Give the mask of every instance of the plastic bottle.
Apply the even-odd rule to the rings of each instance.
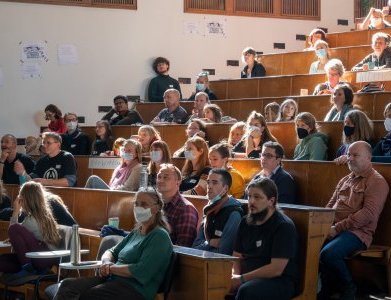
[[[139,190],[147,190],[148,182],[148,174],[147,167],[146,165],[142,165],[142,168],[140,176],[140,183]]]

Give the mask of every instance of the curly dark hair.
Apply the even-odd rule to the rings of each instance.
[[[164,63],[168,65],[168,69],[169,71],[170,64],[169,60],[167,58],[161,57],[157,57],[154,61],[152,66],[154,71],[155,71],[155,73],[159,74],[158,70],[157,69],[158,64],[163,63]]]

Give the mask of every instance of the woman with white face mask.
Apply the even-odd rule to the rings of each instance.
[[[206,195],[207,184],[206,180],[210,170],[208,156],[208,146],[204,139],[195,135],[194,137],[188,139],[185,145],[185,157],[186,161],[182,169],[182,174],[183,178],[180,187],[180,192],[184,194],[199,195]]]
[[[127,299],[137,300],[146,299],[154,299],[160,285],[163,280],[171,259],[173,248],[169,235],[169,227],[163,216],[162,210],[163,202],[159,194],[148,190],[136,193],[134,205],[134,215],[136,222],[134,229],[118,244],[104,253],[102,257],[102,265],[99,269],[99,276],[91,277],[68,278],[63,281],[54,299],[60,300],[71,299],[114,299],[118,300]]]
[[[156,183],[157,175],[160,169],[161,164],[167,163],[171,163],[171,156],[169,148],[166,142],[165,142],[161,140],[157,140],[152,143],[150,149],[150,161],[147,168],[148,168],[148,185],[151,186],[156,186]]]
[[[142,159],[141,148],[141,144],[137,141],[129,139],[125,141],[120,151],[121,162],[119,166],[115,169],[110,180],[109,184],[107,184],[99,177],[95,175],[90,176],[87,181],[85,188],[119,190],[136,191],[139,189],[140,179],[142,167],[141,163]]]
[[[309,74],[325,73],[324,67],[329,60],[330,59],[329,52],[329,47],[327,42],[323,40],[317,40],[314,45],[315,53],[317,60],[312,63],[310,67]]]
[[[386,156],[391,157],[391,103],[388,103],[385,108],[384,113],[385,120],[384,123],[385,129],[387,133],[376,145],[373,151],[373,155],[376,156]]]

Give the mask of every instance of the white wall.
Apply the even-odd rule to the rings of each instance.
[[[150,66],[153,59],[158,56],[164,56],[170,59],[171,65],[170,75],[174,77],[191,77],[193,83],[195,75],[203,68],[215,68],[217,74],[210,79],[237,78],[242,67],[226,67],[226,59],[239,59],[241,51],[245,46],[251,46],[266,53],[301,50],[304,42],[295,40],[297,34],[307,34],[313,27],[320,26],[328,28],[330,32],[350,30],[353,26],[353,0],[322,0],[322,18],[320,22],[311,21],[189,14],[183,13],[183,0],[138,0],[138,11],[0,2],[0,67],[4,75],[4,84],[0,88],[0,135],[10,131],[19,137],[38,133],[38,126],[45,123],[42,117],[42,110],[49,102],[59,106],[63,112],[74,111],[86,118],[86,124],[91,125],[101,116],[97,112],[98,105],[111,105],[113,96],[118,94],[139,95],[144,99],[148,81],[154,74]],[[47,41],[49,61],[42,64],[42,78],[22,80],[20,69],[20,41]],[[194,22],[200,25],[212,20],[225,21],[227,34],[226,38],[184,34],[184,22]],[[79,58],[79,64],[60,66],[57,62],[57,45],[70,43],[77,47]],[[273,42],[286,42],[286,50],[273,50]],[[190,95],[194,85],[182,85],[182,90],[185,97]],[[337,26],[337,19],[349,19],[349,26]]]

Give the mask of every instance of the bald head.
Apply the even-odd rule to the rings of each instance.
[[[372,149],[369,143],[368,143],[364,141],[358,141],[353,143],[349,146],[349,147],[347,155],[348,155],[348,164],[349,168],[353,173],[358,174],[363,172],[372,166],[371,162],[372,154]]]

